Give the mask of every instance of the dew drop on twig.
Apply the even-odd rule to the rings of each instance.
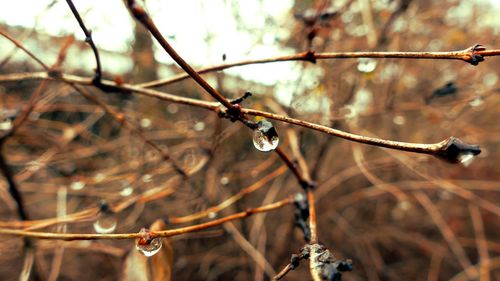
[[[85,186],[85,182],[81,181],[76,181],[71,183],[70,188],[73,190],[80,190],[84,188]]]
[[[6,131],[11,129],[12,127],[12,123],[10,119],[9,118],[5,118],[5,119],[0,121],[0,131]]]
[[[94,229],[97,233],[105,234],[112,233],[116,229],[117,223],[117,219],[114,213],[106,213],[104,214],[100,214],[97,219],[94,223],[93,225]]]
[[[446,140],[445,144],[436,154],[437,157],[451,163],[461,163],[465,166],[469,165],[474,157],[481,153],[481,148],[477,145],[471,145],[466,143],[455,137],[451,137]]]
[[[469,105],[473,107],[477,107],[483,104],[483,102],[484,102],[482,98],[478,96],[479,97],[477,97],[471,101],[470,100]]]
[[[272,123],[266,120],[262,120],[258,122],[256,127],[253,132],[253,143],[256,149],[260,151],[267,152],[276,149],[279,143],[279,138],[277,133]]]
[[[458,156],[459,159],[458,159],[461,164],[466,167],[468,167],[473,161],[475,157],[474,157],[475,155],[471,153],[463,153]]]
[[[162,246],[162,243],[161,238],[156,237],[153,237],[150,231],[144,228],[140,230],[140,234],[142,234],[142,237],[137,239],[136,242],[136,249],[141,252],[141,253],[147,257],[150,257],[154,255],[159,252]]]
[[[123,180],[121,184],[121,186],[120,195],[124,197],[130,196],[133,193],[134,189],[130,184],[128,180]]]
[[[106,234],[111,233],[116,229],[117,223],[117,219],[116,215],[109,207],[108,203],[102,200],[100,208],[100,212],[96,221],[95,221],[93,225],[94,229],[97,233]]]
[[[369,73],[374,71],[377,65],[377,61],[375,59],[371,58],[361,58],[358,60],[358,64],[357,67],[358,71],[365,73]]]

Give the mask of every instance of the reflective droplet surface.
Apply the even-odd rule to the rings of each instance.
[[[475,157],[475,155],[471,153],[464,153],[458,156],[459,163],[460,162],[463,166],[467,167],[472,163]]]
[[[149,118],[142,118],[140,121],[140,126],[143,128],[147,128],[151,126],[152,122]]]
[[[471,162],[473,157],[478,155],[482,152],[478,145],[471,145],[466,143],[455,137],[450,137],[445,140],[443,147],[434,155],[448,162],[453,163],[460,163],[467,165]],[[469,163],[465,164],[464,163]]]
[[[230,181],[228,177],[226,176],[224,176],[220,178],[220,183],[224,185],[230,184],[229,183]]]
[[[201,121],[197,122],[196,122],[194,126],[194,130],[199,132],[204,130],[205,128],[205,123]]]
[[[484,101],[483,100],[481,97],[476,97],[476,98],[469,102],[469,105],[473,107],[477,107],[483,104]]]
[[[215,212],[209,212],[208,214],[208,218],[211,219],[215,219],[217,217],[217,213]]]
[[[156,237],[156,238],[152,235],[150,231],[144,228],[140,230],[140,234],[142,234],[142,237],[136,240],[136,249],[141,252],[141,253],[147,257],[150,257],[158,253],[162,246],[162,243],[161,238]]]
[[[357,67],[358,71],[365,73],[369,73],[374,71],[377,65],[377,61],[375,59],[369,58],[361,58],[358,60],[358,64]]]
[[[134,189],[127,180],[123,180],[121,184],[121,186],[120,195],[124,197],[129,196],[133,193]]]
[[[84,188],[85,187],[85,183],[82,181],[76,181],[71,183],[70,188],[73,190],[80,190]]]
[[[9,118],[5,118],[5,119],[0,121],[0,130],[2,130],[6,131],[11,129],[12,127],[12,123],[10,119]]]
[[[116,228],[117,224],[117,220],[116,216],[112,211],[108,210],[109,211],[101,212],[99,215],[97,219],[94,223],[93,225],[94,229],[97,233],[105,234],[112,233]]]
[[[148,183],[152,181],[152,175],[148,174],[146,174],[142,176],[142,180],[144,183]]]
[[[278,146],[279,142],[279,138],[277,133],[274,127],[270,121],[262,120],[257,123],[257,127],[253,130],[253,143],[256,149],[260,151],[266,152],[274,150]]]

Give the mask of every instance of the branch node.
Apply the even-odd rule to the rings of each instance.
[[[475,156],[481,153],[481,149],[478,145],[474,145],[468,144],[459,139],[455,137],[450,137],[442,142],[442,147],[436,152],[435,156],[450,163],[462,163],[465,156]]]
[[[475,66],[479,64],[481,62],[485,60],[483,56],[482,55],[477,53],[479,51],[485,51],[486,49],[485,47],[479,44],[476,44],[465,51],[466,53],[465,57],[464,55],[464,60],[469,63]]]
[[[308,61],[314,64],[316,64],[316,60],[315,51],[310,50],[306,52],[305,52],[304,56],[304,60]]]

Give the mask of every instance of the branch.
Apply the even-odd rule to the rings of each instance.
[[[466,154],[478,155],[481,151],[479,146],[467,144],[455,137],[450,137],[440,142],[431,144],[402,142],[369,137],[355,134],[336,129],[310,122],[268,112],[245,108],[241,108],[240,113],[245,114],[263,117],[311,129],[355,142],[404,151],[432,155],[452,163],[458,163],[461,155]],[[134,85],[126,84],[121,84],[118,87],[115,82],[102,80],[103,85],[115,86],[125,90],[176,103],[188,105],[203,108],[217,112],[221,111],[218,103],[204,101],[196,99],[177,96],[151,89],[145,89]],[[27,80],[38,80],[50,78],[67,82],[72,82],[85,85],[92,85],[92,80],[87,78],[72,75],[62,74],[52,77],[47,73],[41,71],[36,73],[24,73],[0,75],[0,82]]]
[[[152,231],[148,233],[152,238],[159,237],[170,237],[203,230],[209,228],[220,225],[226,222],[248,217],[254,214],[266,212],[278,209],[290,204],[294,201],[292,197],[285,198],[286,199],[270,204],[255,208],[250,208],[245,211],[204,223],[175,229],[159,231]],[[42,239],[63,240],[67,241],[78,240],[88,240],[111,239],[130,239],[143,238],[144,234],[140,233],[105,234],[81,234],[59,233],[41,232],[27,231],[14,229],[0,228],[0,234],[6,235],[37,238]]]
[[[296,61],[308,61],[314,63],[318,60],[339,59],[366,58],[388,58],[411,59],[434,59],[461,60],[476,65],[487,56],[500,56],[500,50],[487,50],[478,44],[464,50],[458,51],[432,52],[373,52],[369,51],[353,52],[338,52],[318,53],[310,51],[292,55],[280,56],[262,59],[250,60],[245,60],[237,62],[208,67],[203,68],[197,71],[198,74],[203,74],[235,67],[256,64],[263,64],[279,62]],[[173,77],[137,84],[137,86],[148,88],[157,87],[181,81],[190,77],[190,75],[183,73]]]
[[[185,70],[187,74],[191,77],[208,93],[227,108],[227,109],[232,110],[237,110],[235,106],[229,101],[220,93],[215,89],[194,70],[175,50],[167,41],[163,36],[145,10],[137,5],[134,0],[128,0],[127,3],[129,9],[135,18],[140,22],[148,29],[158,42],[173,59],[178,63],[181,68]]]

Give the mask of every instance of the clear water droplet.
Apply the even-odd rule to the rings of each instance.
[[[142,180],[144,183],[148,183],[152,181],[152,175],[148,174],[146,174],[142,176]]]
[[[71,183],[70,188],[73,190],[80,190],[84,188],[85,187],[85,183],[82,181],[76,181]]]
[[[120,195],[124,197],[130,196],[133,193],[134,189],[127,180],[123,180],[121,186]]]
[[[178,106],[176,104],[172,103],[171,103],[167,106],[167,110],[170,114],[174,114],[178,112]]]
[[[141,252],[141,253],[147,257],[150,257],[158,253],[162,246],[162,243],[161,238],[156,237],[156,238],[152,236],[151,232],[150,231],[144,228],[140,230],[140,235],[141,233],[143,237],[142,237],[136,240],[136,249]]]
[[[474,157],[475,155],[471,153],[464,153],[458,156],[459,163],[460,162],[463,166],[468,167],[473,161],[475,157]]]
[[[101,182],[106,178],[104,174],[102,173],[97,173],[94,177],[95,182],[97,182],[97,183]]]
[[[223,176],[222,178],[221,176],[220,182],[221,184],[226,185],[230,182],[229,178],[227,176]]]
[[[203,131],[205,128],[205,123],[201,121],[200,121],[196,123],[195,122],[194,129],[194,130],[200,132],[198,131]]]
[[[96,220],[93,225],[94,229],[97,233],[105,234],[112,233],[116,228],[117,224],[117,220],[116,215],[110,210],[106,210],[108,211],[101,212]]]
[[[76,130],[73,128],[67,128],[63,130],[63,138],[67,140],[72,140],[76,135]]]
[[[397,125],[404,125],[406,121],[405,117],[401,115],[398,115],[393,118],[393,123]]]
[[[358,71],[365,73],[369,73],[374,71],[375,70],[377,65],[377,61],[375,59],[371,58],[360,58],[359,60],[358,58],[358,63],[357,67]]]
[[[142,118],[140,121],[140,126],[143,128],[147,128],[151,126],[152,122],[149,118]]]
[[[469,105],[473,107],[477,107],[483,104],[484,100],[480,97],[479,96],[477,97],[471,101],[470,100]]]
[[[478,145],[471,145],[466,143],[455,137],[450,137],[444,141],[444,146],[434,155],[440,158],[451,163],[461,163],[465,165],[465,166],[469,165],[473,157],[478,155],[482,152]]]
[[[0,130],[2,130],[6,131],[11,129],[12,127],[12,121],[8,118],[3,119],[5,120],[0,121]]]
[[[279,142],[279,138],[277,133],[274,127],[270,121],[262,120],[257,123],[257,127],[254,129],[253,136],[253,143],[256,149],[260,151],[266,152],[274,150],[278,146]]]

